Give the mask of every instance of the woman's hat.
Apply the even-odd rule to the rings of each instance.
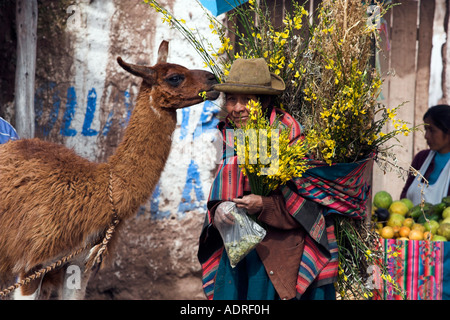
[[[257,58],[255,59],[239,59],[235,60],[230,70],[228,77],[224,83],[214,85],[214,90],[227,93],[248,94],[258,94],[277,95],[282,93],[285,89],[285,84],[282,78],[270,72],[267,64],[264,58]]]

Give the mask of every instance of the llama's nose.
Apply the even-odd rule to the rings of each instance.
[[[214,85],[219,83],[216,78],[215,76],[211,78],[210,77],[209,81],[211,85]]]
[[[212,83],[213,84],[219,83],[218,82],[214,74],[209,72],[208,73],[207,78],[208,82]]]

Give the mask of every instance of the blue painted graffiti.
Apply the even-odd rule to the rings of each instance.
[[[75,114],[75,111],[77,107],[77,99],[75,89],[74,87],[69,87],[67,91],[67,98],[66,107],[60,132],[61,135],[66,136],[74,136],[77,134],[77,130],[72,128],[70,128],[72,120]]]
[[[102,132],[103,136],[107,136],[108,133],[112,124],[112,120],[114,113],[115,112],[111,111],[110,112],[107,118],[104,128]]]
[[[182,140],[187,136],[189,123],[190,114],[190,110],[189,108],[185,108],[183,109],[182,110],[182,121],[180,131],[180,140]]]
[[[213,102],[208,100],[204,104],[202,113],[200,117],[199,122],[193,134],[194,138],[198,138],[204,132],[208,130],[213,130],[217,127],[219,120],[217,117],[217,114],[220,110],[218,106]]]
[[[36,89],[35,99],[36,126],[45,137],[49,135],[56,125],[61,106],[61,98],[55,82],[49,82]],[[66,105],[59,132],[62,136],[69,137],[74,137],[80,132],[72,126],[72,122],[79,106],[77,102],[77,94],[75,88],[72,86],[67,89],[66,98]],[[94,87],[88,93],[84,120],[80,134],[87,137],[99,135],[99,131],[92,128],[92,125],[97,107],[97,94]],[[120,122],[121,127],[127,125],[132,112],[131,98],[129,91],[123,92],[126,115],[126,120]],[[48,118],[43,124],[44,108],[44,98],[47,92],[52,98],[52,104],[48,112]],[[106,122],[101,132],[105,137],[108,133],[112,124],[112,120],[115,112],[111,111],[108,115]]]
[[[161,211],[159,208],[160,197],[161,191],[160,184],[158,183],[152,195],[150,208],[151,218],[154,219],[160,219],[169,218],[170,216],[170,211]]]
[[[194,139],[199,137],[203,133],[207,130],[215,129],[219,121],[216,116],[219,111],[219,109],[215,103],[209,100],[204,102],[203,107],[202,113],[200,117],[199,121],[194,131],[193,136]],[[190,108],[182,109],[182,119],[180,131],[180,140],[182,140],[187,136],[190,116]]]
[[[202,189],[202,184],[201,180],[198,166],[192,159],[188,168],[187,173],[186,183],[184,189],[182,193],[182,200],[177,211],[182,212],[194,210],[200,206],[199,202],[205,200],[205,198]],[[196,197],[196,201],[192,199],[191,194],[193,190]],[[206,208],[206,204],[204,204],[202,208]]]
[[[205,196],[202,189],[202,182],[200,176],[198,164],[193,160],[191,159],[190,163],[187,169],[186,179],[184,188],[182,192],[182,200],[178,209],[179,213],[183,213],[189,211],[201,208],[206,210]],[[219,121],[217,115],[221,109],[213,102],[207,100],[203,105],[203,109],[196,127],[193,133],[193,139],[198,139],[205,131],[215,129]],[[187,134],[187,125],[189,121],[189,109],[182,109],[187,111],[183,115],[180,133],[180,140],[184,139]],[[193,193],[196,199],[191,198]],[[205,202],[202,205],[201,202]]]
[[[97,94],[94,88],[92,88],[89,92],[88,94],[87,107],[86,113],[83,125],[82,134],[85,136],[94,136],[98,134],[98,130],[91,129],[91,126],[93,121],[96,108],[97,100]]]

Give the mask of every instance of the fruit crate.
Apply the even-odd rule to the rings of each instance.
[[[387,268],[388,275],[382,277],[378,274],[374,274],[375,286],[375,299],[386,300],[450,300],[450,241],[401,240],[397,239],[385,239],[381,238],[380,240],[384,250],[384,264]],[[403,295],[396,291],[394,286],[398,286]]]

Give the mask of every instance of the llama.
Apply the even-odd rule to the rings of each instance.
[[[152,67],[130,64],[117,57],[118,64],[128,72],[143,79],[134,109],[122,140],[115,153],[104,163],[90,162],[64,146],[37,139],[23,139],[0,145],[0,278],[9,279],[15,275],[22,279],[40,267],[44,267],[79,248],[101,241],[113,218],[113,207],[119,222],[132,217],[142,203],[150,197],[164,167],[171,148],[172,135],[176,125],[176,109],[188,107],[203,101],[202,93],[206,92],[206,99],[215,100],[220,94],[211,88],[217,81],[212,73],[200,70],[190,70],[179,65],[167,63],[168,42],[164,41],[159,48],[157,64]],[[83,272],[90,253],[88,247],[69,265],[78,265],[81,269],[82,279],[80,287],[74,289],[64,285],[65,271],[69,264],[45,275],[43,279],[38,279],[14,291],[15,298],[43,298],[43,294],[55,289],[60,299],[83,299],[90,271]],[[112,190],[112,200],[108,197]]]

